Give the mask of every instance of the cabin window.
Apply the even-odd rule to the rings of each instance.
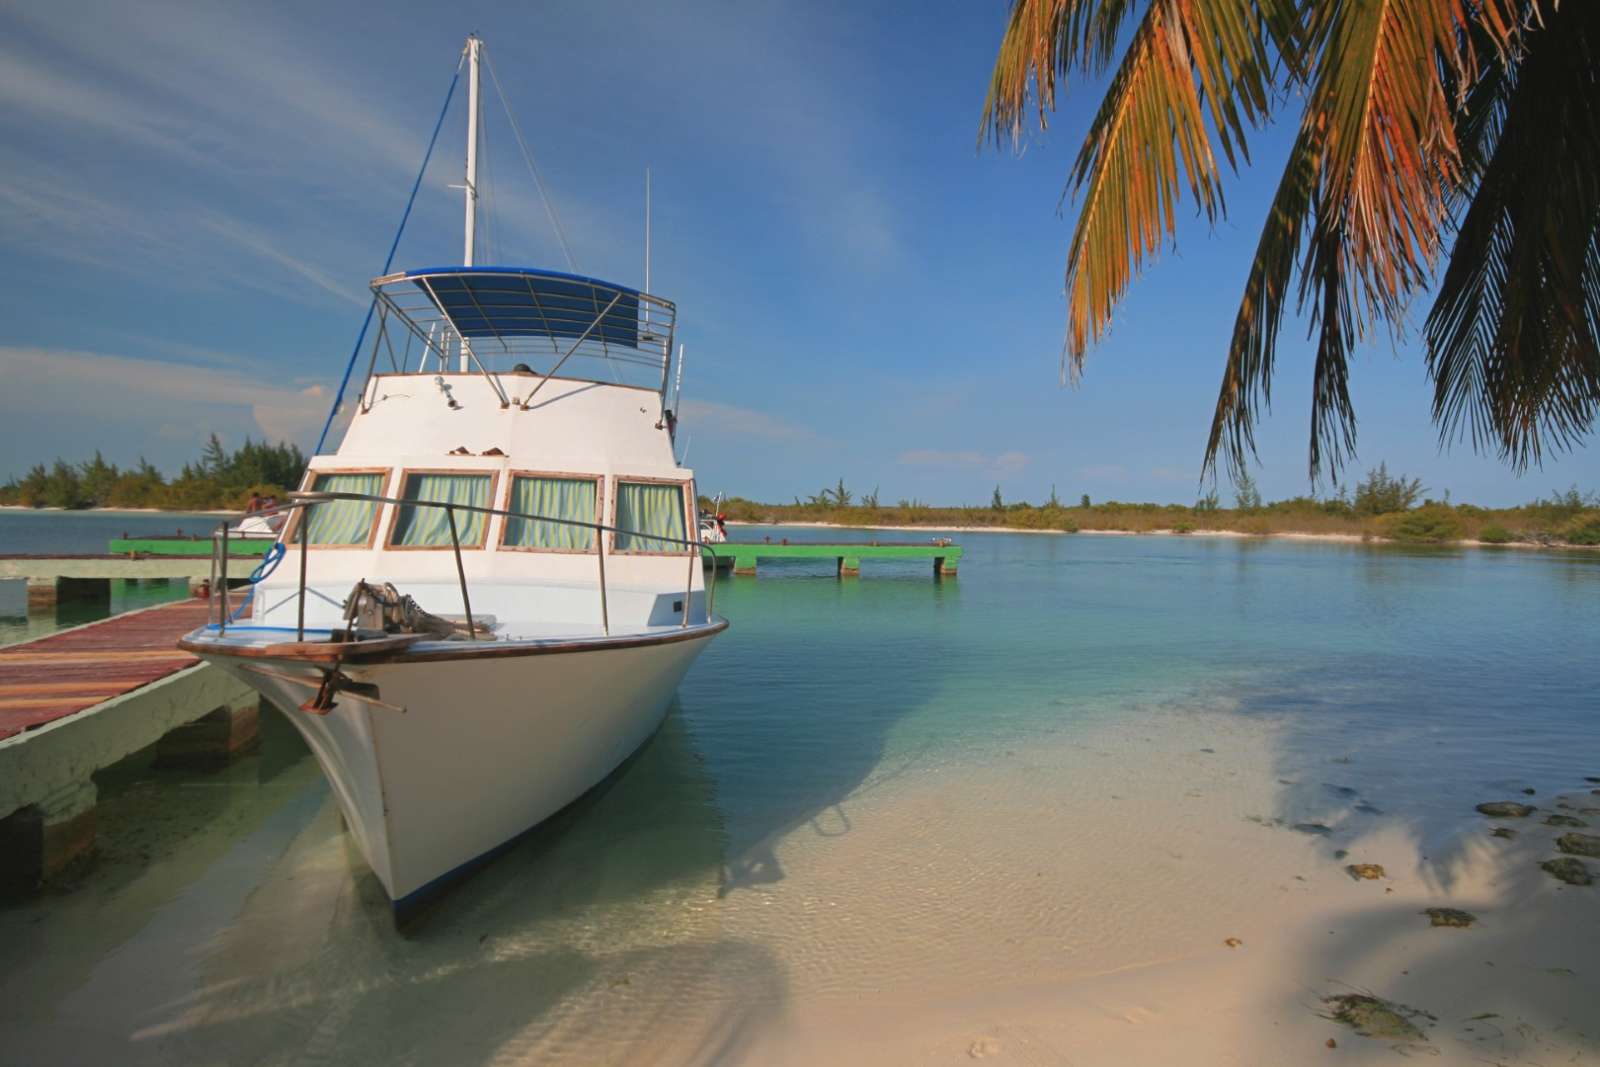
[[[494,476],[487,473],[440,471],[406,473],[400,496],[407,501],[445,503],[483,508],[491,506]],[[404,504],[398,506],[389,542],[392,547],[417,548],[449,548],[452,544],[449,513],[443,507],[423,507]],[[487,516],[483,512],[457,509],[454,513],[459,542],[463,548],[480,548],[485,540]]]
[[[598,507],[598,479],[591,477],[544,475],[516,475],[513,479],[507,511],[578,523],[595,523]],[[595,531],[591,527],[507,516],[501,545],[508,548],[556,551],[589,552],[595,548]]]
[[[337,500],[313,504],[306,511],[306,539],[312,546],[366,546],[370,544],[374,524],[379,504],[370,501]],[[332,472],[315,474],[310,487],[313,492],[352,493],[377,496],[383,494],[386,472]]]
[[[681,553],[686,550],[684,486],[680,483],[667,483],[618,480],[614,550],[620,552],[663,553]]]

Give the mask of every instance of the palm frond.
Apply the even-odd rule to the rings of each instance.
[[[1250,0],[1153,0],[1133,36],[1072,169],[1068,187],[1082,193],[1082,203],[1069,249],[1066,277],[1068,324],[1062,372],[1078,373],[1088,346],[1103,336],[1116,305],[1145,264],[1176,231],[1177,208],[1185,189],[1209,220],[1226,210],[1212,136],[1232,167],[1246,154],[1245,128],[1265,118],[1272,89],[1268,46]]]
[[[1252,264],[1234,326],[1216,408],[1202,464],[1202,475],[1213,472],[1219,454],[1225,458],[1231,476],[1244,471],[1247,458],[1255,454],[1254,428],[1262,406],[1269,404],[1279,329],[1313,194],[1322,144],[1318,125],[1311,121],[1302,124],[1271,205]]]
[[[1537,5],[1540,25],[1525,34],[1517,51],[1495,58],[1457,123],[1477,165],[1469,174],[1468,203],[1456,230],[1454,247],[1426,327],[1429,369],[1435,384],[1434,414],[1444,444],[1468,435],[1476,448],[1493,448],[1517,469],[1540,461],[1547,447],[1566,448],[1592,429],[1600,409],[1600,4]]]
[[[1092,75],[1102,73],[1108,65],[1123,25],[1141,0],[1015,0],[992,75],[979,132],[980,142],[991,133],[997,144],[1007,139],[1018,140],[1031,95],[1035,102],[1040,128],[1047,127],[1048,113],[1055,108],[1058,80],[1063,83],[1075,68]]]

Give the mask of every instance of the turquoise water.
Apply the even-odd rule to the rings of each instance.
[[[1385,549],[1358,545],[1169,537],[965,535],[960,578],[934,582],[929,564],[865,562],[861,580],[837,580],[826,565],[763,563],[759,579],[721,579],[716,605],[734,623],[690,671],[663,731],[604,789],[467,883],[405,936],[391,930],[381,892],[344,841],[325,785],[294,734],[275,716],[265,719],[263,751],[214,776],[161,774],[133,762],[101,781],[99,865],[76,890],[0,907],[0,1044],[22,1061],[313,1063],[389,1057],[406,1063],[624,1059],[692,993],[704,1004],[779,1004],[805,962],[833,988],[878,987],[867,958],[816,958],[819,933],[837,925],[812,887],[845,856],[851,896],[879,893],[889,873],[853,851],[913,797],[942,803],[950,821],[929,827],[930,847],[974,840],[1017,763],[1109,728],[1161,730],[1191,721],[1270,731],[1274,808],[1260,817],[1323,822],[1338,832],[1393,822],[1445,848],[1474,803],[1530,787],[1543,795],[1600,774],[1600,553]],[[1087,832],[1071,822],[1073,783],[1060,769],[1039,771],[1040,813],[1026,833],[1051,841]],[[790,539],[919,539],[927,534],[784,530]],[[721,1019],[711,1053],[737,1050],[732,1024]],[[978,913],[1007,919],[1004,898],[977,902]],[[943,901],[962,896],[958,876],[939,885]]]
[[[0,510],[0,555],[59,554],[63,555],[107,553],[109,540],[128,534],[133,536],[205,533],[217,524],[217,517],[177,513],[157,514],[119,514]],[[111,582],[109,602],[65,602],[44,613],[28,614],[25,582],[0,580],[0,645],[30,640],[69,626],[94,621],[104,616],[150,606],[187,595],[187,582]]]
[[[124,536],[167,536],[175,534],[208,536],[220,520],[219,516],[171,512],[165,513],[128,513],[31,511],[0,509],[0,554],[85,554],[106,553],[109,540]]]

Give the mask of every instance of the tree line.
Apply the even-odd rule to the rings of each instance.
[[[1495,509],[1451,502],[1448,490],[1435,500],[1419,478],[1393,473],[1382,463],[1351,486],[1328,496],[1301,496],[1266,502],[1248,472],[1240,472],[1227,503],[1214,488],[1189,506],[1115,501],[1094,502],[1084,493],[1075,505],[1062,502],[1054,486],[1044,504],[1006,500],[997,485],[987,505],[934,506],[916,499],[900,499],[894,504],[881,503],[876,486],[870,493],[854,493],[841,477],[834,486],[788,504],[769,504],[732,496],[715,506],[731,520],[756,523],[832,523],[855,526],[998,527],[1076,532],[1084,530],[1188,533],[1217,530],[1256,535],[1280,533],[1330,534],[1418,543],[1466,541],[1600,546],[1600,494],[1573,488],[1516,507]],[[714,502],[702,497],[701,509],[709,514]]]
[[[13,478],[0,487],[0,505],[78,509],[105,507],[183,510],[240,509],[253,493],[281,495],[300,484],[308,460],[296,444],[257,442],[248,438],[231,453],[213,433],[198,460],[184,464],[178,475],[170,479],[141,456],[133,467],[124,468],[105,460],[98,449],[91,460],[75,464],[59,458],[49,465],[37,464],[19,478]]]

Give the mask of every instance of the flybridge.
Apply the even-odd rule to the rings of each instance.
[[[370,283],[374,299],[351,354],[316,448],[321,455],[363,350],[369,355],[362,397],[376,374],[481,374],[506,409],[514,403],[501,375],[526,374],[648,389],[659,396],[659,427],[673,435],[682,375],[682,353],[679,349],[676,381],[672,371],[676,310],[673,303],[640,290],[580,274],[513,266],[482,266],[475,263],[479,197],[480,65],[487,59],[481,41],[474,35],[467,40],[381,274]],[[389,273],[464,66],[467,72],[468,112],[464,185],[464,238],[461,264]],[[505,112],[541,197],[546,191],[508,102]],[[570,269],[577,270],[553,207],[545,196],[546,208]],[[649,288],[649,200],[647,171],[645,289]],[[514,402],[525,411],[543,384]]]
[[[535,372],[613,384],[644,386],[665,394],[677,311],[671,302],[624,286],[576,274],[506,266],[451,266],[392,273],[372,280],[379,318],[369,363],[369,373],[480,372],[490,376],[521,367]]]

